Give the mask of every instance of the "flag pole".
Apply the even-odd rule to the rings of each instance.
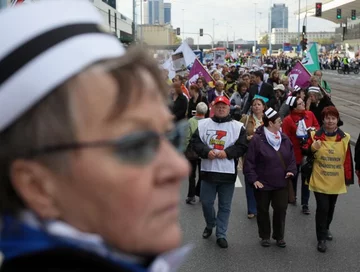
[[[318,85],[318,86],[322,92],[324,96],[328,96],[327,95],[326,91],[322,88],[321,83],[321,81]],[[310,77],[313,76],[300,61],[300,65],[303,67]]]

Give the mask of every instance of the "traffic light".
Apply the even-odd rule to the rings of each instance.
[[[203,36],[203,29],[200,29],[200,36]]]
[[[316,12],[315,10],[315,16],[317,17],[321,17],[322,13],[322,3],[316,3],[315,8]]]
[[[351,11],[351,20],[356,20],[356,10],[354,9],[352,10]]]
[[[341,9],[337,9],[337,19],[341,19],[342,17],[341,13]]]
[[[176,35],[180,35],[180,29],[179,26],[176,30]]]

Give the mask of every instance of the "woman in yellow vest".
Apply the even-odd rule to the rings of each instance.
[[[321,252],[327,252],[326,240],[331,241],[333,237],[329,230],[330,225],[333,217],[336,202],[339,194],[343,194],[347,192],[347,186],[354,183],[352,158],[350,146],[350,135],[344,132],[337,127],[337,123],[339,119],[339,112],[334,106],[330,106],[323,109],[321,116],[323,121],[323,126],[316,132],[311,132],[311,137],[309,142],[311,145],[311,151],[314,157],[313,167],[311,176],[309,180],[309,189],[314,192],[317,207],[316,212],[316,231],[318,242],[317,249]]]

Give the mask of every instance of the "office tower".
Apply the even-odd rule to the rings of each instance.
[[[285,4],[274,4],[272,8],[271,9],[271,29],[278,28],[283,28],[288,29],[288,7],[285,6]]]
[[[143,24],[155,25],[154,24],[160,25],[164,24],[164,1],[162,0],[149,0],[143,3]]]
[[[167,24],[171,24],[171,3],[164,3],[164,23]]]

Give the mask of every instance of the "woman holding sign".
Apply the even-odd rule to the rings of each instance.
[[[332,241],[333,237],[329,230],[330,225],[332,221],[336,202],[338,195],[348,192],[346,186],[354,183],[352,158],[350,146],[350,135],[338,128],[339,114],[338,110],[332,106],[324,108],[321,115],[323,122],[323,126],[316,132],[311,132],[311,137],[309,140],[309,150],[314,158],[311,177],[309,183],[309,189],[314,192],[317,206],[316,213],[316,231],[318,242],[317,248],[319,252],[326,252],[327,248],[326,244],[326,240]]]

